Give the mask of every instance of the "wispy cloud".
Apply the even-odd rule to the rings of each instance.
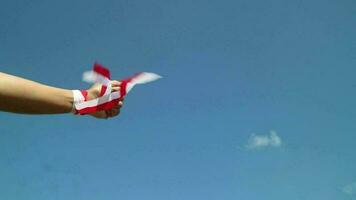
[[[271,130],[269,135],[260,135],[252,134],[250,137],[246,146],[246,148],[251,149],[256,149],[270,147],[279,147],[282,145],[282,141],[280,137],[278,135],[276,131]]]
[[[346,185],[345,186],[341,188],[342,192],[348,195],[353,196],[351,195],[356,195],[356,182]]]

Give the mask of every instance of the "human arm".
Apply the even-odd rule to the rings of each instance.
[[[49,86],[29,80],[0,72],[0,110],[17,113],[32,114],[53,114],[68,113],[72,111],[73,105],[73,95],[72,90],[65,89]],[[103,111],[91,114],[95,117],[100,118],[106,118],[115,116],[119,113],[122,102],[111,110],[107,111],[108,112]],[[87,90],[89,99],[93,99],[98,97],[100,92],[100,85],[94,85],[93,87]],[[113,91],[118,90],[120,83],[116,81],[112,81]]]

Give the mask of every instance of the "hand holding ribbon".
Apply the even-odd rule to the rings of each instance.
[[[108,69],[97,63],[95,63],[92,71],[85,72],[83,75],[83,80],[90,83],[100,84],[101,88],[100,93],[98,97],[93,99],[88,98],[88,91],[86,90],[78,91],[80,90],[73,90],[74,102],[74,113],[82,115],[88,114],[92,114],[101,111],[108,111],[119,105],[119,104],[127,94],[136,84],[143,84],[152,82],[162,77],[154,73],[142,72],[128,78],[124,79],[119,82],[110,80],[110,72]]]

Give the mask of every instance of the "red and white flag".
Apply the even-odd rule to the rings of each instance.
[[[78,91],[80,90],[73,90],[74,102],[74,106],[75,114],[83,115],[92,113],[104,110],[109,110],[118,105],[119,101],[123,99],[132,88],[137,84],[142,84],[151,82],[156,80],[162,77],[154,73],[142,72],[135,75],[131,77],[121,80],[120,90],[118,91],[112,92],[112,88],[110,80],[111,79],[109,70],[101,65],[97,63],[95,63],[92,71],[85,72],[83,75],[83,81],[91,83],[98,83],[102,85],[100,95],[98,98],[90,100],[87,99],[87,90]]]

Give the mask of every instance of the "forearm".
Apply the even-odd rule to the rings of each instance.
[[[62,89],[48,86],[35,82],[21,78],[6,74],[0,72],[0,110],[11,112],[31,114],[46,114],[67,113],[71,111],[73,104],[73,96],[71,90]]]

